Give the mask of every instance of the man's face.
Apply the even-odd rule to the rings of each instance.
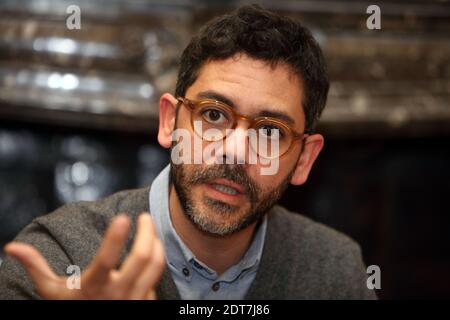
[[[236,164],[237,159],[248,159],[248,140],[245,135],[248,123],[239,120],[235,131],[223,141],[225,148],[214,156],[234,159],[234,164],[183,164],[171,166],[171,178],[181,205],[185,213],[198,228],[211,234],[222,235],[232,234],[259,220],[279,199],[288,185],[297,166],[301,150],[302,140],[296,140],[290,150],[280,158],[277,172],[273,175],[261,175],[261,163],[251,164]],[[301,105],[303,93],[300,79],[292,73],[286,65],[280,63],[273,67],[263,62],[244,55],[237,55],[229,59],[207,62],[200,71],[197,79],[187,91],[185,97],[192,100],[211,98],[230,104],[241,114],[252,117],[267,115],[292,118],[291,128],[300,133],[304,131],[304,115]],[[190,130],[193,138],[195,134],[191,126],[190,109],[181,105],[176,122],[176,127]],[[232,147],[243,144],[246,146],[243,153]],[[202,147],[204,148],[212,142],[202,141]]]

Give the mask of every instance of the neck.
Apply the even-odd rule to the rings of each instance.
[[[224,236],[218,236],[199,230],[188,217],[184,213],[173,185],[171,184],[169,200],[170,216],[174,227],[177,233],[187,246],[199,260],[214,270],[220,275],[233,265],[239,262],[249,247],[257,224],[256,222],[242,230],[233,234]]]

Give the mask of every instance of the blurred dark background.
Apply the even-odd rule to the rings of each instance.
[[[379,297],[385,299],[432,298],[450,298],[450,179],[450,3],[446,1],[331,1],[251,1],[300,19],[310,28],[326,54],[332,82],[328,103],[318,130],[326,136],[326,145],[306,185],[289,189],[281,201],[283,205],[349,234],[361,244],[366,264],[380,265],[382,289],[377,291]],[[173,92],[176,79],[177,59],[193,33],[206,21],[247,1],[125,1],[1,0],[0,5],[0,246],[4,245],[35,217],[45,214],[70,201],[96,199],[122,189],[148,186],[168,161],[168,153],[157,144],[156,137],[159,95],[166,91]],[[366,7],[375,3],[381,8],[381,30],[368,30]],[[68,30],[66,7],[76,4],[81,10],[81,30]]]

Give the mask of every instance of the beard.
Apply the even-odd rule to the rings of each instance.
[[[280,184],[273,188],[264,190],[258,186],[258,184],[249,177],[243,165],[235,164],[195,165],[188,165],[182,164],[178,165],[171,163],[170,176],[182,208],[185,214],[189,219],[199,230],[213,235],[224,236],[232,234],[244,229],[255,222],[259,221],[279,200],[288,186],[294,172],[294,168],[283,180]],[[201,199],[195,199],[192,192],[193,187],[219,178],[224,178],[234,182],[242,186],[245,190],[245,194],[248,203],[238,206],[231,205],[204,195]]]

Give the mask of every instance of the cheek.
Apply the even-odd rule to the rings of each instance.
[[[258,173],[264,176],[270,176],[273,178],[277,179],[279,176],[283,178],[294,169],[299,159],[300,149],[298,145],[294,144],[289,150],[280,157],[272,158],[266,158],[262,155],[260,156],[256,155],[254,150],[251,148],[251,155],[254,159],[256,156],[257,162],[251,161],[249,162],[251,166],[257,168],[257,170],[253,170],[255,175]]]
[[[280,159],[278,159],[278,163],[270,165],[266,164],[263,165],[259,163],[256,165],[250,165],[247,172],[252,180],[257,183],[261,190],[273,190],[278,186],[295,170],[298,159],[298,151],[292,150],[292,154],[287,154]],[[261,174],[265,170],[266,174]],[[269,168],[274,170],[268,170]]]
[[[255,184],[256,183],[260,190],[264,192],[267,190],[272,190],[282,181],[286,174],[280,166],[275,174],[272,175],[270,174],[267,175],[261,174],[261,170],[266,166],[255,165],[251,165],[248,167],[247,174]]]

